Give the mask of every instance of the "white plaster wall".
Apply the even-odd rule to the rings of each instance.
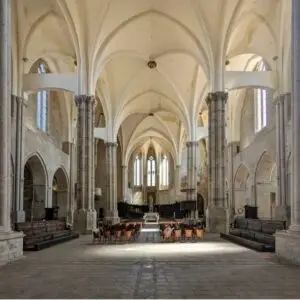
[[[248,168],[250,174],[243,190],[236,189],[233,197],[236,210],[242,207],[246,204],[254,205],[258,205],[258,215],[262,218],[271,218],[272,214],[271,201],[271,193],[276,192],[276,182],[267,182],[267,179],[264,179],[266,182],[256,184],[255,179],[258,164],[263,154],[267,153],[275,164],[276,160],[276,139],[275,116],[275,105],[272,99],[272,94],[270,91],[267,106],[267,127],[255,134],[254,94],[252,89],[246,90],[242,111],[240,125],[240,147],[241,151],[234,156],[233,161],[233,174],[235,175],[240,165],[243,164]]]

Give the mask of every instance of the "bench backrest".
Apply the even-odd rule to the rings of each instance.
[[[286,223],[285,221],[277,220],[269,220],[253,219],[249,219],[241,217],[237,217],[235,220],[235,227],[238,228],[247,230],[251,231],[262,232],[268,234],[273,234],[278,230],[282,230],[286,229]]]

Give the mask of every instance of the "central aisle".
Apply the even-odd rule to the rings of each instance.
[[[299,298],[300,292],[299,280],[300,276],[300,268],[293,266],[281,265],[277,262],[275,254],[265,253],[260,253],[223,241],[217,235],[207,234],[203,242],[199,243],[136,243],[112,245],[93,245],[91,236],[85,236],[78,239],[37,252],[25,253],[27,257],[0,268],[0,298],[11,299],[17,298],[34,299],[48,298],[98,299],[102,298],[129,299],[136,298],[140,299],[153,298],[167,299],[202,298],[284,298]]]
[[[146,223],[148,224],[143,224],[143,226],[140,231],[140,232],[136,241],[138,243],[159,243],[161,240],[160,233],[159,224],[152,224]]]

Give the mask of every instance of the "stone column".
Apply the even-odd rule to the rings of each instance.
[[[286,107],[285,102],[289,100],[290,94],[281,95],[277,98],[276,107],[276,146],[277,180],[276,207],[275,214],[277,220],[287,220],[287,209],[286,202],[287,204],[286,197],[287,193],[286,192],[287,184],[286,175],[287,177],[286,168],[286,136],[285,127]]]
[[[228,232],[228,212],[226,206],[225,175],[225,107],[228,95],[226,92],[216,92],[214,93],[209,93],[206,100],[207,101],[209,118],[208,125],[209,134],[208,139],[209,149],[208,153],[209,169],[208,179],[209,189],[209,200],[206,217],[207,221],[207,229],[211,232]]]
[[[118,215],[117,202],[117,143],[109,142],[106,145],[106,188],[107,192],[106,195],[107,199],[106,200],[106,204],[105,219],[107,223],[114,224],[121,222]]]
[[[227,163],[226,170],[228,185],[228,212],[230,217],[230,221],[233,221],[235,213],[235,195],[234,178],[235,174],[233,172],[233,161],[234,157],[238,152],[239,142],[231,142],[227,144]]]
[[[0,100],[0,173],[0,265],[4,264],[9,261],[15,260],[23,255],[23,234],[18,232],[13,232],[11,228],[11,143],[11,83],[11,34],[11,0],[2,0],[0,3],[0,45],[1,49],[0,54],[0,91],[1,95]]]
[[[297,264],[300,264],[300,137],[299,133],[300,123],[300,33],[300,0],[292,0],[292,36],[291,40],[292,46],[292,64],[291,62],[292,70],[292,144],[292,188],[291,211],[291,224],[288,231],[276,232],[275,236],[276,242],[276,251],[277,255],[287,260],[289,260]]]
[[[75,146],[72,142],[66,141],[64,141],[62,147],[63,145],[63,150],[65,153],[69,155],[70,165],[69,173],[70,173],[68,185],[68,202],[66,216],[66,221],[71,224],[73,224],[73,214],[75,205],[74,200],[74,188],[76,177],[74,173],[75,173],[76,169],[76,163]]]
[[[74,215],[74,228],[82,234],[89,233],[96,227],[97,217],[96,211],[94,209],[94,185],[93,181],[94,177],[93,173],[94,171],[94,125],[94,96],[79,95],[75,97],[75,101],[78,108],[77,127],[77,194],[76,192],[77,200],[77,209]]]
[[[191,212],[191,218],[197,218],[198,216],[197,201],[197,182],[196,178],[197,164],[197,156],[198,142],[196,141],[190,141],[186,143],[187,151],[187,192],[186,194],[187,200],[196,201],[196,207],[195,211]]]
[[[11,151],[11,73],[11,1],[7,0],[2,0],[0,10],[1,23],[0,34],[1,41],[0,66],[1,73],[0,82],[1,85],[0,90],[1,94],[0,103],[0,161],[0,227],[0,231],[11,232],[11,222],[10,218],[11,200],[11,157],[10,159]]]
[[[181,165],[176,165],[175,169],[174,184],[176,198],[176,200],[178,196],[179,198],[181,188],[180,171]]]
[[[143,172],[143,196],[144,204],[146,205],[148,204],[147,193],[147,176],[148,172],[147,165],[147,157],[146,153],[143,153],[142,156]]]
[[[126,165],[122,165],[122,182],[123,180],[122,185],[122,197],[124,202],[127,202],[126,196],[127,198],[128,182],[128,167]]]
[[[22,98],[14,95],[12,95],[12,101],[15,107],[15,134],[14,136],[15,140],[15,144],[14,163],[15,161],[14,170],[14,203],[13,208],[14,206],[14,222],[20,223],[21,222],[25,222],[25,212],[23,209],[23,185],[24,181],[23,174],[24,176],[23,159],[23,148],[24,142],[23,138],[24,136],[23,115],[23,111],[24,103]]]

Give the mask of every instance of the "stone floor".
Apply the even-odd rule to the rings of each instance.
[[[258,253],[221,240],[216,235],[207,235],[204,241],[199,243],[146,243],[137,243],[121,245],[91,245],[91,237],[85,237],[38,252],[25,253],[25,258],[0,268],[0,298],[7,298],[166,298],[300,298],[300,267],[279,264],[274,254]]]

